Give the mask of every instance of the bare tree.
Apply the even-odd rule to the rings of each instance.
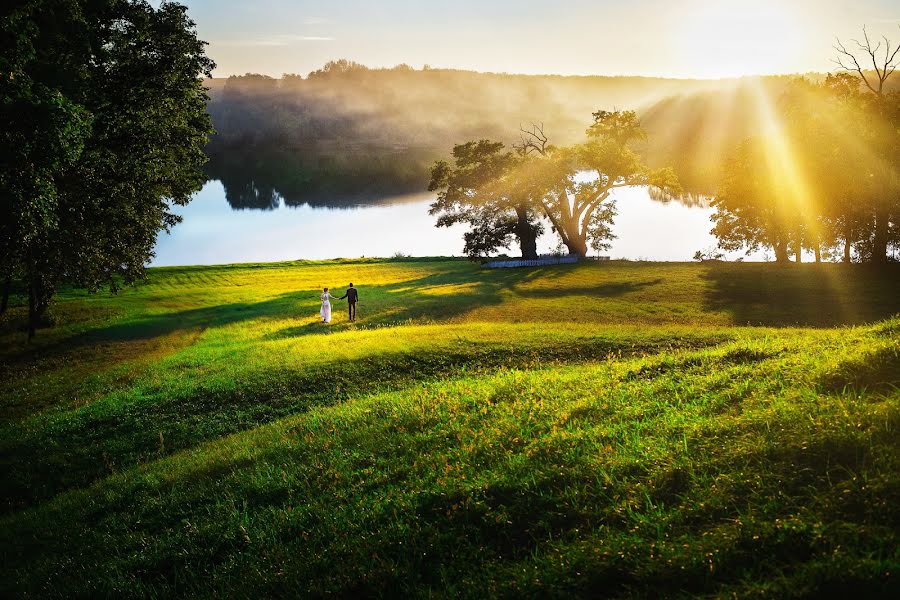
[[[900,63],[900,44],[893,48],[890,40],[885,36],[873,46],[872,42],[865,27],[863,27],[863,37],[864,43],[856,39],[851,40],[856,44],[857,48],[856,52],[862,53],[862,58],[857,58],[856,54],[850,50],[837,38],[833,47],[838,53],[834,61],[841,69],[858,74],[862,82],[873,92],[879,95],[883,93],[885,83]],[[866,62],[871,61],[875,74],[868,74],[860,61]],[[883,44],[884,50],[883,58],[878,57]]]

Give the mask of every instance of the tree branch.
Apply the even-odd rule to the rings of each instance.
[[[855,54],[846,48],[840,40],[836,38],[836,43],[833,47],[838,53],[837,58],[833,60],[840,68],[850,72],[856,72],[869,90],[878,95],[883,93],[885,83],[900,63],[897,56],[900,51],[900,43],[892,50],[890,41],[885,35],[874,47],[865,27],[863,27],[863,37],[864,43],[856,39],[852,40],[863,53],[869,57],[875,72],[877,80],[877,86],[866,74]],[[884,43],[884,61],[880,62],[877,55]]]
[[[544,126],[543,122],[539,125],[531,123],[531,130],[527,130],[520,125],[520,143],[513,146],[523,154],[527,155],[532,152],[536,152],[545,157],[547,153],[548,138],[544,132]]]

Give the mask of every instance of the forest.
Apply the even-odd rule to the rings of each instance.
[[[520,126],[540,123],[556,145],[580,141],[593,111],[622,109],[637,110],[652,141],[639,149],[652,166],[673,165],[685,189],[697,195],[709,195],[716,189],[721,151],[767,126],[755,103],[759,88],[773,98],[789,84],[786,77],[768,77],[757,80],[698,80],[633,77],[514,75],[427,68],[419,70],[403,65],[389,69],[373,69],[345,60],[336,60],[305,76],[287,74],[278,79],[256,74],[208,80],[210,99],[208,109],[217,133],[209,140],[207,176],[224,182],[235,207],[267,207],[275,190],[290,204],[330,196],[330,201],[425,190],[432,161],[446,155],[449,148],[466,140],[488,138],[511,144],[520,138]]]

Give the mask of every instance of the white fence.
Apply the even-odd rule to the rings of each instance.
[[[490,261],[482,264],[482,268],[503,268],[532,267],[561,264],[570,264],[578,262],[579,256],[571,254],[563,256],[554,256],[550,255],[542,256],[537,259],[532,259],[528,260],[522,259],[506,259]]]

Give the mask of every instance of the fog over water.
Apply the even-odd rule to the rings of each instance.
[[[373,257],[388,257],[398,253],[414,256],[461,256],[464,227],[436,228],[435,218],[427,213],[434,196],[428,192],[380,198],[375,205],[351,206],[336,201],[336,207],[300,205],[288,206],[277,195],[270,209],[233,209],[225,197],[225,189],[220,181],[209,181],[188,206],[177,209],[184,219],[170,234],[160,234],[153,266],[279,261],[283,260]],[[618,212],[614,227],[616,238],[606,256],[635,260],[690,261],[696,251],[714,246],[716,240],[711,236],[710,207],[686,206],[675,201],[664,203],[652,200],[644,188],[626,188],[616,192]],[[539,252],[546,253],[556,249],[558,237],[548,229],[539,241]],[[516,248],[510,248],[510,255],[516,255]]]

